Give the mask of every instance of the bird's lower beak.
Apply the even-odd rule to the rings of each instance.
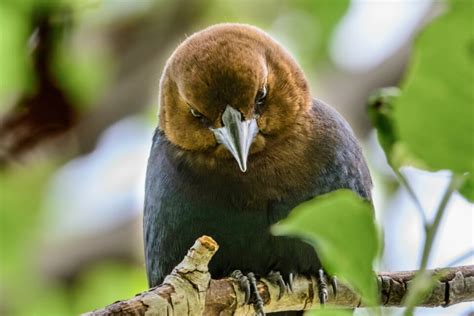
[[[224,145],[230,152],[236,160],[242,172],[247,171],[247,161],[249,150],[254,139],[258,132],[258,128],[256,119],[252,119],[243,121],[241,119],[241,113],[237,110],[228,105],[225,110],[222,116],[223,127],[219,128],[211,128],[218,142]]]

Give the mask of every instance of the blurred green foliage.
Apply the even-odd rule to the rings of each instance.
[[[94,266],[81,276],[74,290],[74,298],[72,302],[74,314],[83,313],[92,309],[104,306],[118,300],[131,298],[136,294],[144,291],[147,287],[144,271],[142,266],[132,266],[116,262],[104,262]]]
[[[86,108],[90,107],[103,91],[113,71],[113,66],[111,61],[106,52],[92,49],[88,47],[83,47],[75,50],[71,43],[66,41],[57,47],[54,60],[53,71],[60,85],[66,92],[74,104],[80,108]]]
[[[71,38],[71,31],[74,26],[81,23],[81,16],[80,12],[89,10],[92,5],[75,0],[71,1],[63,0],[5,0],[0,3],[0,28],[2,32],[0,39],[0,98],[0,105],[6,105],[5,99],[12,96],[31,93],[35,89],[36,75],[34,70],[33,53],[37,44],[36,23],[41,16],[48,16],[54,30],[54,49],[56,53],[52,61],[50,71],[55,75],[57,84],[65,89],[71,99],[76,106],[88,105],[98,96],[111,72],[107,57],[103,52],[87,47],[72,47]]]
[[[52,174],[60,164],[29,163],[24,169],[13,168],[0,174],[0,237],[1,260],[0,267],[0,314],[11,315],[72,315],[98,308],[117,300],[131,297],[146,288],[146,280],[143,266],[107,260],[85,268],[72,284],[57,280],[46,279],[39,273],[39,240],[45,235],[41,208],[44,190]],[[0,102],[3,107],[11,97],[33,93],[38,87],[38,79],[34,63],[36,40],[34,33],[39,16],[48,16],[53,28],[53,53],[49,70],[57,85],[64,91],[75,106],[82,107],[94,104],[115,69],[116,61],[110,43],[97,43],[93,32],[99,33],[111,25],[120,26],[122,31],[149,12],[137,10],[130,4],[130,15],[125,4],[96,0],[85,1],[79,0],[5,0],[0,2],[0,70]],[[272,1],[209,0],[199,2],[203,9],[196,25],[191,26],[195,31],[215,23],[236,22],[253,24],[268,31],[292,51],[311,77],[318,65],[327,60],[327,45],[335,25],[347,9],[350,0],[302,0],[292,1],[288,0]],[[172,3],[165,0],[158,0],[142,6],[154,10],[160,10],[161,6]],[[23,302],[24,292],[28,288],[28,305]],[[116,9],[119,14],[112,14],[113,6],[124,6]],[[107,15],[104,10],[105,5],[108,9]],[[182,38],[186,34],[176,34]]]
[[[309,29],[311,37],[316,37],[317,39],[310,48],[311,50],[305,56],[310,59],[312,63],[316,63],[328,57],[328,48],[331,37],[335,27],[347,10],[350,2],[349,0],[325,0],[315,1],[300,0],[291,2],[302,11],[308,13],[311,17],[311,26]],[[293,37],[297,38],[306,39],[301,37],[298,28],[294,28],[295,32]],[[304,43],[308,43],[305,40]]]
[[[410,291],[404,299],[404,305],[409,307],[410,309],[418,305],[418,303],[422,301],[430,292],[432,288],[436,282],[436,278],[429,274],[425,272],[420,274],[421,273],[416,274],[412,281],[410,287],[411,285]],[[412,311],[407,312],[411,315]],[[406,316],[407,309],[405,313]]]
[[[313,310],[305,313],[305,316],[351,316],[354,314],[352,310],[339,310],[327,308],[323,309]]]
[[[406,145],[400,141],[400,137],[395,125],[395,118],[394,116],[396,103],[401,93],[397,87],[389,87],[387,88],[381,88],[370,95],[368,101],[368,115],[371,122],[377,133],[378,140],[387,157],[387,161],[393,168],[397,170],[404,165],[410,165],[425,169],[427,164],[417,158],[408,150]]]
[[[414,154],[425,162],[433,169],[447,169],[459,173],[474,171],[474,91],[473,87],[474,77],[474,30],[472,23],[473,1],[451,1],[448,13],[438,18],[425,28],[416,41],[412,61],[407,75],[402,86],[402,92],[395,108],[395,121],[401,140]]]
[[[414,53],[408,72],[400,90],[393,88],[382,89],[370,97],[368,104],[369,116],[378,133],[378,137],[389,162],[396,170],[403,165],[414,165],[431,170],[448,169],[459,175],[470,171],[470,176],[460,191],[469,200],[473,201],[474,141],[474,90],[472,86],[474,79],[474,29],[472,25],[473,2],[458,0],[450,2],[448,12],[431,23],[421,33],[416,41]],[[347,192],[337,191],[314,199],[295,208],[288,218],[274,227],[274,233],[299,236],[314,246],[328,271],[334,273],[344,280],[371,303],[375,302],[375,285],[371,276],[371,269],[378,253],[378,239],[377,230],[367,206]],[[433,278],[425,273],[418,273],[405,303],[409,307],[406,312],[411,315],[412,309],[431,289]],[[437,226],[433,224],[428,226],[428,234],[436,232]],[[335,223],[337,230],[326,224]],[[431,249],[431,244],[425,244],[425,249]],[[444,212],[444,207],[437,211]]]
[[[472,1],[454,1],[450,12],[431,23],[416,41],[414,57],[395,107],[375,119],[382,144],[388,156],[412,154],[432,169],[448,169],[458,172],[474,171],[474,133],[473,114],[474,92],[472,88],[474,51],[473,46]],[[44,187],[57,165],[33,164],[26,169],[13,169],[0,174],[0,247],[1,251],[0,278],[1,311],[8,315],[65,315],[81,313],[110,303],[118,299],[130,297],[147,287],[143,266],[108,261],[102,262],[85,270],[72,287],[42,279],[37,270],[37,241],[40,235],[41,200]],[[0,4],[0,97],[0,103],[6,97],[32,91],[36,80],[33,70],[30,40],[34,30],[33,20],[36,14],[45,10],[62,13],[64,8],[70,11],[73,23],[65,27],[66,33],[58,34],[52,71],[59,84],[77,106],[92,104],[101,92],[113,68],[113,62],[106,53],[95,47],[79,47],[71,39],[83,16],[76,13],[97,9],[102,2],[97,0],[88,1],[91,5],[83,5],[83,1],[38,0],[2,0]],[[276,233],[300,236],[316,247],[329,272],[334,273],[361,293],[367,302],[375,302],[375,284],[372,269],[380,248],[379,234],[375,225],[371,207],[350,192],[341,191],[311,200],[297,207],[290,217],[274,228]],[[335,25],[348,8],[349,0],[288,0],[272,1],[209,0],[201,2],[206,8],[195,29],[222,22],[237,22],[254,24],[268,31],[293,52],[309,76],[327,59],[327,46]],[[460,192],[474,201],[474,181],[471,175]],[[342,315],[346,312],[325,310],[320,315]],[[28,305],[23,300],[25,289],[28,289]],[[159,0],[155,9],[165,0]]]
[[[405,299],[405,315],[412,315],[414,308],[428,294],[434,283],[435,277],[426,273],[427,262],[430,257],[433,241],[452,192],[455,188],[470,201],[474,201],[474,91],[473,87],[474,77],[474,30],[472,23],[473,2],[461,0],[446,1],[447,11],[428,25],[416,39],[412,60],[400,91],[395,93],[391,90],[381,90],[382,95],[374,95],[378,102],[369,102],[369,114],[377,130],[379,139],[390,163],[396,170],[403,165],[413,165],[413,156],[420,162],[415,165],[424,169],[435,170],[443,169],[452,171],[453,177],[437,209],[434,222],[426,223],[426,236],[420,268],[411,285],[411,289]],[[398,149],[398,158],[394,153],[397,148],[404,148],[402,158]]]
[[[327,62],[329,41],[336,25],[349,7],[350,0],[267,0],[259,1],[257,6],[256,1],[228,0],[224,1],[214,0],[210,4],[202,23],[202,27],[217,23],[230,22],[246,23],[255,25],[267,31],[287,48],[296,58],[313,83],[315,75],[315,70],[321,70],[321,65]]]
[[[0,199],[0,247],[2,254],[2,260],[0,266],[0,282],[2,295],[9,304],[7,314],[20,315],[30,315],[39,314],[46,315],[46,311],[51,310],[52,315],[64,313],[64,293],[51,285],[44,287],[41,281],[41,276],[37,274],[35,263],[35,249],[38,236],[38,223],[40,216],[40,208],[43,190],[43,185],[47,180],[53,168],[49,165],[42,165],[27,169],[13,170],[0,174],[0,186],[1,190]],[[30,304],[25,304],[22,299],[26,288],[31,298]]]
[[[446,169],[459,173],[470,172],[459,192],[470,201],[474,201],[474,113],[474,91],[473,87],[474,77],[474,31],[470,14],[474,8],[474,4],[463,0],[452,2],[448,13],[428,25],[416,41],[414,56],[409,70],[401,89],[393,87],[381,89],[372,94],[368,102],[369,117],[378,134],[378,139],[391,166],[395,169],[408,165],[428,170]],[[440,38],[449,38],[440,42]]]
[[[374,263],[380,253],[380,246],[379,233],[375,223],[374,213],[371,203],[363,200],[350,190],[340,190],[315,198],[296,207],[287,218],[274,226],[272,230],[275,235],[292,235],[300,237],[315,247],[323,265],[328,272],[335,275],[349,285],[361,295],[365,303],[370,305],[378,304],[376,279],[373,271]]]
[[[3,254],[7,252],[8,256],[2,256],[2,263],[0,266],[0,276],[4,284],[13,284],[19,281],[26,281],[32,277],[26,274],[17,272],[24,270],[29,271],[25,268],[30,265],[32,260],[28,256],[32,256],[33,242],[37,232],[35,228],[39,215],[39,205],[41,204],[42,192],[42,185],[48,178],[52,170],[52,166],[38,166],[27,170],[23,169],[0,173],[0,185],[1,189],[0,202],[1,207],[0,212],[1,217],[0,224],[0,248]]]
[[[380,89],[372,94],[369,98],[368,103],[368,113],[372,124],[376,129],[379,143],[384,151],[390,164],[393,165],[393,155],[392,150],[394,149],[394,145],[399,141],[399,137],[395,129],[394,117],[394,104],[400,93],[400,89],[394,87]]]
[[[128,298],[141,291],[146,289],[145,275],[142,267],[114,262],[104,262],[92,267],[79,277],[78,281],[69,289],[63,284],[44,279],[38,272],[38,241],[44,233],[39,230],[41,221],[41,204],[44,187],[56,166],[43,164],[32,168],[15,170],[0,173],[0,247],[2,255],[0,267],[0,293],[8,304],[6,315],[67,315],[78,314],[109,303],[121,298]],[[24,302],[25,288],[28,292],[28,304]]]
[[[463,185],[460,189],[460,193],[468,200],[472,203],[474,203],[474,173],[472,172],[471,172],[465,181]]]
[[[27,40],[30,34],[30,21],[26,16],[30,13],[24,1],[11,1],[0,1],[0,28],[2,31],[0,38],[0,69],[3,69],[0,72],[0,100],[6,95],[16,91],[23,90],[30,84],[29,79],[31,76],[31,66],[28,59]]]

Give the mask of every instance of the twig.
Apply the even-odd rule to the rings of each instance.
[[[428,228],[428,220],[427,218],[423,207],[415,192],[411,186],[409,182],[403,173],[399,170],[395,168],[393,168],[394,171],[396,175],[401,183],[405,188],[413,201],[423,223],[423,227],[425,234]]]
[[[470,257],[474,257],[474,249],[472,249],[456,257],[446,264],[446,266],[450,267],[451,266],[455,266],[470,258]]]
[[[218,247],[217,243],[210,237],[204,236],[197,240],[184,259],[165,280],[162,285],[139,294],[131,299],[116,302],[102,309],[85,314],[89,316],[124,315],[254,315],[253,307],[244,304],[244,294],[233,279],[212,280],[208,271],[207,266]],[[313,308],[319,308],[318,292],[316,279],[297,275],[294,280],[293,291],[287,290],[282,299],[278,300],[279,288],[278,284],[263,278],[258,281],[258,289],[264,301],[264,312],[299,310],[307,310]],[[429,295],[419,305],[428,307],[445,306],[468,301],[474,301],[474,265],[454,268],[440,269],[429,271],[438,276],[438,280]],[[378,274],[381,306],[402,306],[402,302],[416,271],[408,272],[386,272]],[[337,296],[328,288],[328,303],[348,308],[355,308],[361,305],[360,299],[350,288],[343,284],[339,284]]]
[[[420,266],[420,270],[426,269],[430,256],[433,243],[435,238],[441,221],[445,212],[448,203],[454,191],[455,191],[461,186],[463,178],[462,176],[460,177],[453,175],[451,180],[443,196],[436,212],[435,218],[433,222],[430,226],[427,232],[425,243],[423,251],[422,260]]]
[[[426,270],[431,254],[432,247],[439,228],[440,224],[452,195],[462,184],[465,178],[466,177],[453,174],[444,194],[438,206],[433,222],[426,227],[426,235],[420,267],[420,268],[417,272],[418,277],[417,279],[420,284],[414,285],[415,288],[421,288],[424,286],[420,283],[429,279],[426,274]],[[412,291],[407,299],[407,307],[404,313],[405,316],[413,315],[413,312],[416,306],[416,302],[418,294],[417,291]]]

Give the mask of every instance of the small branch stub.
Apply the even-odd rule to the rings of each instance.
[[[119,301],[108,306],[103,309],[84,314],[89,316],[110,315],[202,315],[205,304],[206,293],[211,279],[207,266],[212,257],[218,249],[217,243],[211,238],[207,236],[201,236],[189,250],[187,254],[178,266],[174,268],[171,274],[166,277],[162,285],[139,294],[130,300]]]
[[[165,279],[162,285],[139,294],[131,299],[116,302],[102,309],[85,314],[89,316],[122,315],[174,315],[178,316],[187,315],[195,316],[200,315],[254,315],[253,307],[244,304],[244,294],[234,280],[230,278],[218,280],[212,280],[208,269],[209,262],[218,249],[218,245],[211,237],[203,236],[196,241],[182,261]],[[262,277],[258,282],[258,289],[264,301],[264,312],[288,311],[293,310],[306,310],[319,307],[318,290],[316,279],[303,276],[295,276],[293,284],[293,291],[287,290],[281,299],[278,299],[279,293],[279,285]],[[463,302],[474,301],[474,266],[462,266],[462,267],[439,269],[429,271],[437,276],[438,280],[430,293],[419,305],[428,307],[447,306]],[[407,272],[384,272],[378,274],[379,288],[382,306],[401,306],[408,289],[416,271]],[[336,305],[345,308],[354,308],[360,306],[360,299],[350,288],[343,284],[339,284],[336,297],[333,292],[331,287],[328,288],[328,304]]]

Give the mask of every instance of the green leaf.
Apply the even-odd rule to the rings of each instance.
[[[455,172],[461,173],[474,170],[474,105],[474,90],[472,85],[474,81],[474,30],[472,23],[473,1],[453,1],[448,13],[427,26],[416,42],[415,49],[409,72],[402,86],[402,93],[395,108],[395,121],[401,140],[416,156],[424,161],[433,169],[449,169]]]
[[[436,283],[437,277],[425,271],[424,273],[417,273],[414,278],[409,284],[408,293],[404,300],[404,305],[407,306],[407,310],[404,315],[411,314],[415,306],[421,303],[431,291],[431,290]]]
[[[312,310],[305,313],[305,316],[352,316],[354,311],[350,310],[332,309],[324,308],[326,309],[322,309]]]
[[[387,88],[382,88],[371,94],[368,100],[367,110],[372,124],[376,129],[379,142],[386,154],[389,161],[390,159],[394,144],[398,141],[398,134],[396,133],[394,119],[394,104],[400,93],[399,89],[395,87],[389,87]]]
[[[379,235],[377,227],[374,221],[373,209],[370,203],[363,200],[350,190],[339,190],[313,199],[301,204],[292,211],[288,218],[273,226],[272,230],[275,235],[292,235],[300,237],[314,246],[326,270],[330,273],[335,275],[358,292],[366,303],[371,305],[377,303],[377,287],[372,269],[374,261],[378,256],[380,248]]]
[[[400,90],[395,87],[386,87],[374,91],[369,97],[367,105],[368,116],[377,132],[377,137],[380,144],[385,153],[388,163],[396,170],[405,165],[415,166],[426,170],[428,167],[424,162],[419,160],[407,147],[404,143],[400,142],[400,138],[395,125],[394,110],[396,102],[400,94]]]
[[[474,203],[474,173],[471,172],[467,177],[465,181],[461,187],[459,191],[459,193],[463,195],[469,202]]]

